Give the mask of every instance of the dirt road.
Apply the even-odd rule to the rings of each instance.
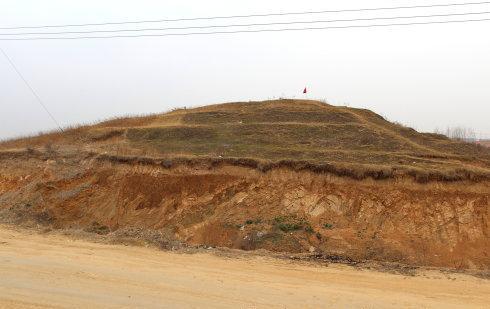
[[[490,303],[490,281],[469,276],[428,272],[413,277],[356,269],[343,265],[317,266],[263,257],[223,257],[210,254],[187,254],[164,252],[149,248],[108,245],[83,241],[57,235],[42,235],[27,231],[0,226],[0,308],[43,308],[50,307],[109,308],[328,308],[483,308]]]

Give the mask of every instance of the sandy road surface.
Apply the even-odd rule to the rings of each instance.
[[[207,308],[425,308],[483,308],[490,304],[490,281],[463,275],[445,275],[438,272],[427,272],[419,276],[411,277],[356,269],[341,265],[319,266],[296,263],[263,257],[245,257],[229,258],[206,254],[179,254],[147,248],[92,243],[55,235],[41,235],[22,230],[14,230],[0,225],[0,308],[40,308],[51,307],[104,308]]]

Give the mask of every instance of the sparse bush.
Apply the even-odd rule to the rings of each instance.
[[[285,221],[285,218],[281,216],[279,217],[275,217],[274,220],[275,223],[281,223]]]
[[[258,224],[262,223],[262,220],[260,219],[247,219],[245,222],[246,225]]]
[[[42,212],[36,213],[34,217],[37,222],[41,224],[52,224],[50,223],[54,222],[54,218],[48,210],[43,210]]]
[[[90,226],[85,229],[85,231],[92,233],[95,233],[101,235],[105,235],[110,233],[110,228],[97,222],[93,222]]]
[[[329,223],[326,223],[322,226],[327,229],[332,229],[333,228],[333,224]]]
[[[286,232],[288,232],[298,230],[302,228],[302,226],[301,224],[293,223],[280,223],[279,225],[278,223],[278,227],[281,231]]]
[[[274,218],[274,226],[280,230],[284,232],[289,232],[299,230],[305,227],[305,231],[309,226],[312,229],[310,224],[304,220],[300,220],[294,217],[287,217],[282,216]]]

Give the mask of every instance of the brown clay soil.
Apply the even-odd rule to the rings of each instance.
[[[490,270],[489,182],[433,182],[421,184],[408,179],[358,180],[326,174],[280,168],[264,172],[255,169],[224,164],[219,166],[182,164],[169,167],[108,162],[97,157],[74,154],[40,157],[27,154],[22,157],[0,161],[0,218],[3,222],[33,226],[44,225],[59,229],[79,229],[100,234],[118,233],[129,238],[142,239],[166,248],[189,246],[224,247],[248,250],[265,249],[273,252],[308,253],[326,259],[336,259],[354,263],[368,260],[392,262],[415,266],[429,266],[486,271]]]
[[[315,264],[282,260],[268,257],[229,252],[226,256],[209,253],[186,254],[162,251],[150,248],[96,243],[79,240],[56,233],[41,234],[30,231],[0,225],[0,308],[485,308],[490,303],[490,284],[488,280],[466,275],[425,270],[411,276],[374,271],[336,264],[321,266]]]

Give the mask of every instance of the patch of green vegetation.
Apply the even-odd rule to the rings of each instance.
[[[110,228],[106,226],[94,221],[91,225],[85,229],[85,231],[102,235],[106,235],[110,233]]]
[[[359,162],[359,160],[372,162],[374,157],[379,161],[383,162],[390,158],[384,154],[379,154],[379,150],[387,151],[406,150],[410,149],[395,139],[381,136],[378,132],[365,127],[360,123],[348,122],[339,124],[330,122],[318,123],[285,123],[267,122],[263,118],[264,122],[254,123],[255,122],[241,123],[236,122],[226,123],[204,122],[193,127],[183,125],[170,127],[132,128],[128,130],[126,136],[130,143],[139,148],[147,148],[164,154],[185,153],[202,156],[247,157],[269,160],[280,160],[284,159],[305,160],[313,162],[323,162],[327,160]],[[354,151],[361,151],[351,160],[345,150]],[[363,152],[376,149],[376,154],[369,153],[364,159]]]
[[[258,224],[262,223],[262,220],[260,219],[247,219],[245,222],[245,224],[250,225],[254,224]]]
[[[279,225],[278,223],[278,227],[281,231],[286,232],[288,232],[298,230],[302,228],[302,226],[301,224],[293,223],[280,223]]]
[[[314,231],[310,223],[303,219],[299,219],[295,217],[291,216],[290,217],[286,216],[278,216],[280,217],[275,217],[273,220],[273,224],[275,227],[283,232],[287,232],[296,231],[302,229],[309,233],[313,233]]]
[[[259,104],[248,104],[239,109],[234,109],[210,111],[204,111],[187,113],[183,118],[183,123],[194,124],[209,124],[256,123],[260,123],[269,122],[273,123],[290,122],[305,122],[330,123],[341,124],[359,121],[351,113],[339,110],[327,112],[320,109],[311,109],[306,106],[291,106],[271,107],[265,108]]]
[[[286,219],[285,217],[281,216],[277,217],[275,217],[274,220],[275,223],[281,223],[285,221]]]
[[[314,231],[314,230],[311,225],[307,224],[309,225],[305,226],[305,231],[308,233],[313,233]]]
[[[326,223],[322,226],[326,229],[333,229],[333,224],[329,223]]]

